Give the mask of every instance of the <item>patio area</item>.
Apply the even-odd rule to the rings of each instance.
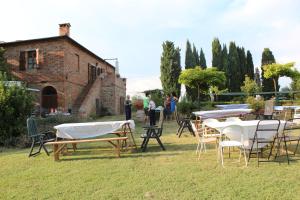
[[[135,153],[123,152],[121,158],[115,158],[110,145],[105,143],[80,145],[77,151],[63,157],[60,162],[53,162],[52,155],[48,157],[44,152],[37,156],[32,158],[27,157],[29,149],[3,149],[0,158],[1,167],[0,169],[1,183],[0,197],[4,199],[277,199],[280,195],[280,199],[297,199],[300,195],[298,181],[300,177],[299,173],[300,165],[298,161],[291,162],[289,166],[286,162],[280,163],[262,163],[258,168],[255,159],[251,160],[247,168],[243,162],[237,164],[238,153],[232,153],[231,159],[225,151],[226,167],[222,168],[221,164],[217,162],[217,156],[214,143],[207,145],[207,152],[202,154],[199,161],[196,154],[197,139],[188,133],[183,133],[180,139],[176,136],[177,126],[176,121],[166,121],[161,139],[167,151],[162,151],[156,141],[150,141],[146,152],[139,151]],[[134,134],[137,144],[141,144],[140,136],[143,131],[141,123],[136,122],[136,127]],[[99,121],[121,120],[122,116],[100,118]]]

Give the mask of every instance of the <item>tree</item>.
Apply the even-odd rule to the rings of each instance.
[[[203,51],[201,47],[200,52],[200,56],[199,65],[204,69],[208,68],[207,67],[205,56]]]
[[[4,56],[5,50],[5,48],[4,50],[1,46],[0,49],[0,74],[1,72],[6,74],[7,79],[9,79],[10,81],[11,78],[7,63],[6,64],[6,60]]]
[[[179,82],[188,86],[192,88],[197,88],[198,98],[198,102],[200,99],[200,91],[207,90],[201,86],[208,84],[206,85],[210,86],[218,86],[223,85],[226,79],[225,76],[224,72],[219,71],[215,68],[213,68],[201,69],[199,66],[192,69],[187,69],[182,71],[179,78]]]
[[[216,67],[217,69],[221,71],[223,70],[222,68],[221,57],[222,59],[221,49],[222,51],[220,43],[218,38],[214,38],[212,44],[212,66]]]
[[[186,44],[185,61],[185,69],[195,68],[196,66],[196,61],[195,56],[192,50],[191,44],[190,43],[188,39]],[[196,100],[197,96],[197,92],[195,88],[193,88],[186,86],[186,93],[188,98],[192,100]]]
[[[245,51],[243,47],[237,47],[238,55],[239,58],[238,61],[239,70],[238,68],[239,74],[239,84],[240,86],[243,82],[246,74],[247,74],[246,63],[246,58]]]
[[[229,75],[228,60],[228,53],[226,45],[224,43],[222,50],[221,55],[222,53],[221,57],[222,69],[222,71],[224,71],[227,78],[226,81],[226,87],[229,88]]]
[[[275,59],[272,52],[269,48],[264,48],[262,55],[261,64],[261,66],[272,64],[272,63],[276,63]],[[265,78],[264,74],[264,70],[261,71],[262,84],[262,88],[263,92],[269,92],[273,90],[273,83],[271,79],[269,79]],[[276,84],[276,88],[279,88],[279,86],[277,85]],[[277,83],[278,84],[278,78],[276,81]]]
[[[249,79],[254,79],[254,66],[252,58],[252,55],[250,51],[248,49],[246,57],[246,67],[247,75],[251,78]]]
[[[228,77],[227,77],[229,80],[228,84],[229,88],[228,88],[230,92],[239,92],[240,90],[240,81],[239,77],[241,76],[239,68],[239,55],[236,46],[234,42],[230,42],[229,48],[228,61]]]
[[[277,88],[278,83],[279,82],[277,82],[280,77],[285,76],[290,77],[294,79],[299,77],[299,72],[294,68],[293,68],[295,63],[293,62],[289,63],[283,64],[274,63],[262,66],[262,68],[264,72],[264,78],[267,79],[272,79],[275,95],[277,98],[277,94],[278,86]]]
[[[180,58],[180,51],[179,47],[175,48],[174,43],[170,41],[165,41],[162,46],[163,48],[163,52],[161,58],[161,65],[160,67],[161,75],[160,77],[163,89],[165,93],[169,93],[174,92],[180,96],[180,92],[181,86],[178,82],[178,79],[181,71]]]
[[[185,69],[192,68],[194,68],[196,66],[196,62],[192,49],[191,45],[188,39],[186,45],[185,60]]]
[[[197,50],[194,44],[193,45],[193,52],[192,50],[195,62],[196,65],[194,66],[199,66],[200,64],[199,55]]]
[[[247,96],[253,95],[255,93],[260,91],[260,88],[255,81],[256,80],[251,79],[250,77],[246,75],[245,78],[244,83],[243,81],[243,86],[241,86],[241,91],[245,93],[246,93]]]
[[[8,79],[6,75],[1,72],[0,75],[0,128],[1,126],[0,133],[0,146],[5,145],[15,145],[16,138],[26,131],[26,119],[30,114],[33,108],[32,97],[25,87],[12,84],[8,84]]]
[[[259,70],[256,66],[255,70],[254,79],[256,83],[260,88],[261,86],[261,79]]]

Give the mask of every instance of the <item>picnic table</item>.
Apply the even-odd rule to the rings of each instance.
[[[192,112],[195,116],[200,118],[201,120],[211,118],[222,118],[227,117],[240,116],[251,113],[252,111],[252,109],[228,109],[224,110],[219,110],[201,111]]]
[[[249,120],[247,121],[235,121],[225,122],[227,121],[221,122],[211,122],[203,123],[203,126],[208,126],[206,127],[212,128],[222,133],[223,129],[228,126],[233,125],[238,125],[242,127],[243,128],[244,136],[244,144],[245,148],[250,148],[252,144],[249,138],[253,138],[258,124],[259,120]],[[283,131],[285,123],[285,121],[281,120],[280,122],[280,126],[278,131],[281,132]],[[275,133],[273,132],[268,133],[268,132],[263,136],[266,138],[271,138],[273,137]],[[264,125],[266,127],[274,125],[275,122],[270,120],[269,122],[265,122]],[[262,147],[266,144],[259,144],[260,146],[258,147]]]
[[[126,143],[127,145],[127,140],[129,140],[129,146],[137,148],[133,135],[131,130],[135,128],[135,124],[133,120],[128,120],[126,121],[116,121],[98,122],[76,123],[68,123],[55,126],[53,127],[57,130],[56,133],[57,138],[62,138],[63,140],[53,142],[49,142],[45,144],[53,145],[54,157],[55,160],[59,160],[59,153],[65,148],[67,144],[72,144],[74,149],[76,149],[76,143],[84,143],[105,141],[110,143],[115,147],[118,157],[120,157],[120,149],[123,145],[119,143]],[[96,137],[106,135],[108,134],[114,134],[120,137],[94,138]],[[122,131],[116,131],[120,129]]]

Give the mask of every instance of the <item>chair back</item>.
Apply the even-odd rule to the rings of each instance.
[[[230,118],[226,118],[225,122],[238,122],[243,121],[238,117],[228,117]]]
[[[30,138],[35,137],[36,137],[37,134],[38,136],[38,131],[36,123],[36,121],[31,117],[27,119],[27,129],[28,135]]]
[[[274,119],[270,120],[260,120],[257,125],[254,138],[267,138],[278,137],[278,135],[280,124],[280,120]]]
[[[244,141],[244,132],[242,126],[236,125],[230,125],[226,127],[222,130],[222,135],[223,133],[226,137],[227,138],[232,141],[237,141],[242,143],[243,145]]]
[[[274,100],[272,99],[270,100],[265,101],[264,114],[264,115],[268,115],[269,116],[273,114],[274,110]]]

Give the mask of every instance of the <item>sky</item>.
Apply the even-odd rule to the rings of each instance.
[[[254,66],[259,68],[261,60],[261,55],[264,48],[270,48],[278,63],[295,62],[298,69],[300,65],[300,1],[294,0],[169,0],[74,0],[70,1],[56,0],[11,0],[1,2],[0,19],[1,17],[0,41],[9,41],[58,36],[58,24],[67,22],[71,24],[71,37],[104,59],[109,58],[118,58],[121,77],[127,77],[127,93],[132,94],[150,89],[161,88],[160,78],[160,59],[162,52],[162,43],[167,40],[171,41],[181,49],[181,64],[184,69],[184,62],[185,48],[187,39],[194,43],[197,49],[203,48],[208,66],[211,66],[211,41],[216,37],[228,46],[230,41],[235,41],[237,45],[242,46],[252,53]],[[281,86],[286,86],[291,82],[287,79],[280,79]]]

